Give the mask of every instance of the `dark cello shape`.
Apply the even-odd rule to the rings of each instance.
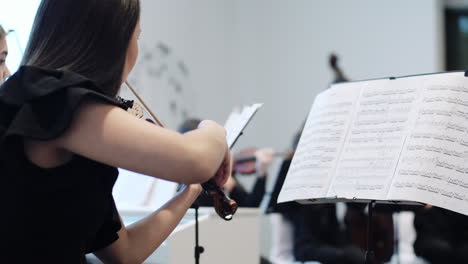
[[[338,61],[339,59],[337,55],[333,54],[331,54],[329,58],[329,64],[334,74],[334,83],[346,82],[350,80],[344,75],[344,74],[340,67],[339,68]]]
[[[215,210],[220,217],[227,221],[231,220],[236,211],[238,207],[237,202],[232,199],[215,183],[214,179],[211,179],[206,182],[201,184],[206,194],[213,198]],[[137,104],[132,100],[128,100],[118,97],[116,99],[127,108],[127,111],[136,116],[142,118],[144,114],[144,109],[151,115],[154,120],[150,119],[145,119],[154,124],[163,127],[165,126],[162,123],[151,111],[142,100],[140,96],[136,92],[127,82],[125,82],[128,87],[141,103],[142,105]]]

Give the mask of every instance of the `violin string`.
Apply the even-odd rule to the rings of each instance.
[[[128,81],[124,81],[126,85],[135,96],[140,103],[141,103],[143,108],[147,111],[158,125],[162,127],[166,127],[164,125],[149,108],[143,100],[132,86],[133,85],[130,85]]]

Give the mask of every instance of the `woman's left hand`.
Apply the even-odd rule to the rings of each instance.
[[[231,150],[227,149],[224,160],[218,170],[215,174],[214,179],[217,185],[221,187],[225,185],[232,173],[232,168],[233,160]]]

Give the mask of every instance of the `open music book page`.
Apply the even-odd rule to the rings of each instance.
[[[330,88],[317,96],[309,114],[296,151],[281,192],[278,199],[280,201],[286,201],[307,199],[314,198],[326,198],[330,182],[334,173],[339,155],[346,136],[348,127],[354,113],[356,104],[361,91],[359,87],[354,88],[352,84],[340,84]]]
[[[430,204],[468,215],[468,89],[468,79],[463,72],[455,72],[451,73],[430,75],[424,76],[423,85],[424,93],[417,114],[416,122],[407,137],[388,197],[389,200],[410,200]]]
[[[227,137],[228,148],[232,148],[238,138],[241,134],[244,129],[259,109],[263,104],[258,103],[249,106],[245,106],[239,110],[234,110],[229,116],[226,121],[224,126],[227,132],[226,139]]]
[[[343,200],[370,200],[414,202],[427,203],[468,215],[468,165],[465,161],[468,157],[468,79],[463,72],[445,73],[346,83],[335,85],[318,96],[311,110],[295,155],[278,200],[280,202],[295,200],[314,200],[318,202],[332,202],[336,199]]]
[[[416,89],[418,82],[418,78],[403,78],[405,79],[394,80],[384,79],[365,82],[357,82],[351,84],[362,89],[360,97],[357,103],[355,113],[349,126],[348,134],[344,143],[342,152],[339,158],[333,181],[331,185],[327,196],[337,196],[348,199],[358,198],[362,199],[385,200],[394,174],[405,139],[414,122],[417,107],[421,97],[421,89]],[[396,80],[399,84],[395,86]]]

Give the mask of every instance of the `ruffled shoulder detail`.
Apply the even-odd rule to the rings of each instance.
[[[127,107],[120,101],[105,95],[92,81],[78,74],[66,71],[61,71],[47,70],[30,66],[23,66],[0,87],[0,141],[2,145],[9,136],[18,136],[27,137],[39,140],[49,140],[60,136],[69,126],[77,108],[83,100],[91,98],[126,109]]]

